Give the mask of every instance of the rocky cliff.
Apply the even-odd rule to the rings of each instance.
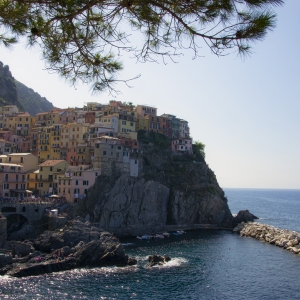
[[[143,133],[142,138],[140,134],[141,151],[135,157],[139,160],[140,168],[139,177],[131,177],[126,173],[119,173],[117,169],[111,176],[99,176],[95,185],[88,191],[88,195],[81,209],[81,214],[95,222],[100,222],[101,226],[116,233],[125,234],[139,234],[146,232],[163,230],[167,225],[214,224],[220,227],[231,227],[233,219],[223,192],[219,185],[215,176],[203,159],[199,159],[195,156],[173,155],[170,150],[170,140],[161,135],[153,133]]]
[[[49,111],[53,108],[53,104],[44,97],[42,97],[37,93],[20,82],[15,79],[9,69],[9,66],[5,65],[0,61],[0,106],[9,105],[16,105],[20,111],[25,111],[34,116],[40,112],[45,112]]]
[[[10,73],[9,67],[5,65],[0,61],[0,104],[1,106],[8,105],[15,105],[21,110],[23,110],[23,107],[18,98],[18,94],[16,84],[11,72]]]

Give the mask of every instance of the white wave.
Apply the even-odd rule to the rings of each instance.
[[[188,260],[182,257],[174,257],[176,258],[171,258],[171,260],[162,265],[158,265],[151,267],[154,268],[171,268],[180,266],[187,263],[188,261]]]

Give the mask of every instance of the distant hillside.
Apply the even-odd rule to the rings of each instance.
[[[0,60],[0,106],[9,105],[15,105],[22,111],[28,112],[30,115],[34,116],[40,112],[48,112],[54,107],[52,103],[48,101],[45,97],[42,97],[32,89],[26,86],[20,82],[14,79],[9,69],[9,66],[4,65]]]
[[[20,82],[16,80],[15,81],[16,84],[19,100],[23,107],[26,112],[33,116],[40,112],[47,112],[54,108],[53,104],[50,102],[44,97],[42,97],[36,92],[33,89],[29,88]]]
[[[0,104],[1,106],[10,105],[16,105],[22,112],[23,108],[23,107],[19,100],[18,95],[17,87],[14,79],[10,71],[8,66],[3,65],[3,64],[0,60]]]

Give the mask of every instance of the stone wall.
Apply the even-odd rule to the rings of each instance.
[[[34,221],[40,221],[43,216],[45,212],[45,208],[47,208],[51,207],[51,203],[43,203],[39,204],[39,203],[35,204],[19,203],[4,203],[0,205],[0,207],[2,215],[6,217],[11,214],[18,214],[23,216],[28,220],[33,222]],[[3,211],[3,208],[11,208],[15,210],[7,212]]]

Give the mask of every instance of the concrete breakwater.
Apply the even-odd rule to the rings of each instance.
[[[241,236],[251,237],[261,241],[276,245],[276,246],[284,248],[300,256],[300,234],[294,231],[283,229],[279,229],[273,226],[268,225],[255,222],[250,222],[246,223],[242,222],[237,225],[233,230],[235,232],[239,232]]]

